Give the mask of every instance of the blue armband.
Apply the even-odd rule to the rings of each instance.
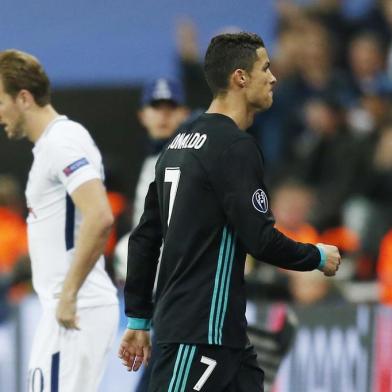
[[[150,330],[151,326],[151,319],[146,319],[138,318],[128,317],[128,321],[127,326],[128,329],[141,330]]]
[[[320,255],[320,262],[318,267],[316,268],[319,269],[321,272],[326,264],[327,258],[326,254],[322,246],[318,245],[316,245],[319,251]]]

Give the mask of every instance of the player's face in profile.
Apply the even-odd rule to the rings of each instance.
[[[276,78],[272,73],[270,69],[270,63],[267,52],[265,48],[259,48],[256,52],[258,57],[250,73],[250,79],[248,85],[247,94],[248,102],[254,107],[259,110],[266,110],[272,105],[273,99],[273,88],[276,82]]]
[[[5,92],[3,82],[0,76],[0,124],[4,129],[9,139],[20,139],[25,136],[25,132],[23,128],[24,120],[23,114],[19,108],[15,99],[10,95]]]
[[[142,124],[147,130],[151,138],[157,140],[162,139],[166,139],[172,136],[177,127],[185,120],[186,112],[184,108],[176,105],[169,101],[159,101],[143,108],[140,113],[140,120]]]

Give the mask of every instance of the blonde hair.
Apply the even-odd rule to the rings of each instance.
[[[0,76],[4,86],[5,92],[15,98],[18,93],[23,89],[29,91],[33,96],[37,105],[42,107],[50,103],[50,83],[45,71],[37,58],[27,53],[13,49],[0,51]]]

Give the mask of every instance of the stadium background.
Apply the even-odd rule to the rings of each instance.
[[[184,78],[184,59],[181,50],[181,26],[190,25],[197,33],[198,51],[201,56],[213,35],[223,30],[236,28],[256,32],[264,38],[274,68],[274,58],[278,59],[282,25],[290,32],[290,18],[297,18],[311,7],[313,14],[319,12],[325,16],[318,21],[330,32],[330,43],[333,48],[345,48],[335,52],[333,73],[337,74],[343,66],[351,79],[346,50],[350,39],[364,31],[379,34],[384,54],[382,82],[373,84],[370,91],[359,91],[364,96],[379,96],[387,103],[382,108],[385,118],[374,134],[381,134],[384,123],[390,128],[391,82],[391,20],[388,31],[377,22],[384,11],[377,0],[299,0],[295,1],[251,0],[244,3],[233,0],[193,3],[176,0],[157,2],[149,0],[141,2],[117,0],[109,4],[104,1],[69,2],[1,0],[0,49],[16,48],[36,54],[45,67],[53,85],[53,103],[59,111],[84,124],[93,136],[101,150],[107,170],[108,188],[123,197],[127,205],[123,215],[130,214],[134,189],[142,161],[146,154],[146,134],[136,119],[142,83],[160,76]],[[268,298],[270,303],[289,301],[297,310],[300,326],[292,351],[282,367],[275,391],[363,391],[386,392],[392,390],[392,313],[389,308],[392,257],[390,229],[392,201],[388,194],[383,194],[387,202],[372,193],[363,195],[368,203],[359,207],[362,212],[386,215],[385,227],[377,228],[377,219],[369,219],[368,231],[382,231],[376,246],[361,246],[361,233],[353,231],[354,238],[335,236],[333,241],[341,240],[346,266],[333,286],[317,279],[303,283],[290,276],[272,276],[268,269],[254,267],[251,260],[248,278],[252,300],[248,317],[256,323],[261,323],[260,309],[264,307],[261,300]],[[27,289],[18,287],[10,292],[1,291],[0,356],[0,392],[25,392],[25,372],[29,346],[38,311],[35,296],[25,295]],[[32,156],[30,143],[26,141],[18,143],[8,141],[2,131],[0,137],[0,175],[12,176],[24,187]],[[124,371],[113,353],[101,391],[132,391],[135,378]],[[261,118],[252,131],[259,140],[270,161],[271,170],[277,167],[275,162],[286,158],[274,152],[275,135],[268,127],[268,119]],[[210,98],[206,94],[200,99],[197,91],[191,90],[186,92],[191,110],[203,107]],[[356,104],[354,99],[351,103],[337,102],[348,113],[357,113],[357,122],[352,120],[350,132],[356,135],[354,128],[361,120],[369,107],[361,107],[362,112],[350,111]],[[315,299],[308,293],[297,293],[300,284],[323,286],[322,296]],[[5,245],[1,241],[9,227],[0,217],[0,248]],[[313,225],[325,234],[330,227],[318,223],[313,211]],[[390,162],[383,181],[392,181],[392,166]],[[361,182],[363,174],[360,170],[350,184]],[[386,154],[392,156],[392,149],[385,141]],[[286,87],[288,78],[278,76],[279,81]],[[309,95],[302,104],[302,108],[315,97]],[[278,108],[285,114],[291,107],[282,105]],[[4,276],[10,272],[8,265],[0,270]],[[328,107],[332,95],[322,96]],[[340,36],[342,25],[351,28]],[[337,162],[337,167],[344,167],[347,162]],[[326,18],[325,10],[333,10]],[[300,8],[285,7],[288,3]],[[272,172],[281,174],[281,167]],[[366,207],[374,203],[378,208]],[[359,160],[367,161],[365,154]]]

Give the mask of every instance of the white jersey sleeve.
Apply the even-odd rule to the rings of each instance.
[[[74,129],[70,129],[68,133],[61,138],[53,138],[51,141],[51,148],[49,149],[52,163],[51,170],[53,177],[59,179],[66,189],[67,193],[70,194],[83,183],[93,179],[99,179],[103,180],[103,170],[100,155],[88,133],[82,127],[75,123],[71,123]],[[79,127],[85,131],[80,133]]]

